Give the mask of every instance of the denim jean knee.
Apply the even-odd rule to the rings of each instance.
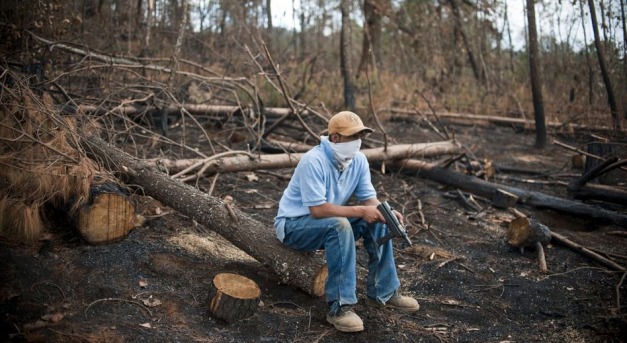
[[[367,283],[367,296],[380,302],[386,302],[400,285],[396,271],[393,254],[392,242],[389,241],[379,247],[375,241],[387,233],[387,226],[381,223],[369,224],[360,218],[350,218],[334,217],[317,219],[309,216],[290,218],[285,221],[285,236],[283,244],[293,249],[301,251],[312,251],[324,249],[329,273],[325,286],[325,295],[327,302],[338,301],[342,304],[356,304],[356,262],[355,239],[364,238],[364,245],[369,257]]]
[[[328,271],[328,277],[325,284],[325,296],[327,302],[338,301],[343,305],[357,303],[356,290],[356,263],[355,240],[351,225],[348,219],[340,217],[323,218],[317,219],[310,216],[305,216],[285,221],[285,236],[283,244],[300,251],[313,251],[324,248]]]

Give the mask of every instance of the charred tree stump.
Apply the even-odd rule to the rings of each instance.
[[[507,243],[511,246],[519,248],[523,251],[524,249],[529,247],[536,250],[538,259],[540,270],[545,273],[548,271],[543,246],[547,245],[551,240],[551,233],[548,227],[537,221],[524,216],[520,216],[518,211],[517,218],[510,222],[507,233]]]
[[[590,169],[583,173],[581,177],[570,182],[568,186],[568,191],[571,196],[577,199],[594,199],[623,205],[627,203],[627,190],[614,186],[599,184],[588,184],[592,180],[598,178],[607,173],[612,171],[617,170],[627,164],[627,159],[618,160],[617,156],[613,156],[601,162]]]
[[[208,300],[209,314],[228,323],[232,323],[252,316],[258,308],[261,291],[257,284],[253,281],[241,275],[229,273],[220,273],[214,277],[210,286]]]
[[[592,142],[587,145],[587,153],[606,159],[613,156],[615,150],[614,145],[610,143],[600,142]],[[584,167],[584,175],[594,169],[599,165],[603,163],[603,160],[591,159],[586,159]],[[589,182],[598,182],[598,173],[590,173],[592,174]]]
[[[143,217],[135,214],[135,206],[130,200],[127,194],[116,185],[112,184],[104,184],[91,187],[90,194],[90,201],[78,209],[76,220],[76,225],[80,234],[88,243],[96,245],[112,243],[120,241],[127,237],[131,230],[143,222]]]

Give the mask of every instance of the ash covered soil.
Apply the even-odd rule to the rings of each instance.
[[[395,240],[396,259],[404,293],[418,298],[421,310],[412,314],[372,308],[365,303],[366,252],[358,246],[358,303],[354,310],[364,319],[365,331],[351,334],[338,332],[325,322],[326,305],[323,299],[312,297],[278,280],[269,269],[197,223],[138,191],[133,197],[138,209],[149,220],[121,242],[100,246],[89,246],[74,232],[64,227],[52,228],[45,239],[29,245],[0,240],[0,337],[6,342],[623,342],[627,334],[625,273],[614,272],[562,245],[549,245],[545,250],[549,273],[540,273],[534,252],[509,248],[503,239],[509,222],[514,218],[509,212],[490,207],[484,199],[475,198],[484,208],[480,211],[467,210],[456,196],[455,189],[422,178],[414,172],[389,169],[384,174],[380,165],[372,165],[373,181],[381,199],[389,202],[404,214],[414,246],[408,247]],[[510,127],[489,127],[449,126],[449,130],[479,160],[489,159],[495,164],[540,171],[545,175],[518,173],[499,173],[490,181],[558,196],[567,197],[565,183],[582,171],[571,168],[571,152],[552,144],[540,151],[533,148],[534,133],[516,131]],[[271,230],[279,199],[291,169],[268,172],[221,174],[212,194],[221,198],[232,196],[234,205],[262,223],[258,230]],[[210,281],[219,272],[239,273],[255,281],[261,288],[261,305],[254,316],[229,325],[208,315],[207,299]],[[542,209],[519,206],[519,210],[547,225],[551,230],[598,251],[627,256],[626,239],[609,234],[623,228]],[[385,128],[404,144],[439,140],[432,132],[411,121],[391,121]],[[213,176],[199,181],[198,188],[209,190]],[[576,145],[584,140],[562,135],[558,139]],[[422,226],[419,203],[426,223]],[[625,265],[626,261],[619,258],[615,262]]]

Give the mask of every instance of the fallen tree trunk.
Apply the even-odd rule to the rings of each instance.
[[[588,184],[589,181],[601,176],[606,173],[622,167],[627,164],[627,158],[619,161],[616,156],[612,156],[593,167],[583,174],[581,178],[571,181],[568,186],[568,191],[571,196],[578,199],[594,199],[603,201],[616,203],[622,205],[627,204],[627,190],[615,186],[599,184]]]
[[[263,169],[268,169],[291,168],[296,166],[304,153],[291,154],[261,155],[255,158],[248,156],[239,156],[216,159],[208,158],[206,164],[200,159],[182,160],[156,159],[145,160],[144,163],[149,166],[159,166],[166,169],[172,174],[196,165],[205,169],[204,173],[209,174],[248,171]],[[442,141],[440,142],[396,145],[388,147],[387,152],[382,148],[365,149],[361,150],[366,156],[370,162],[377,162],[389,160],[420,157],[427,157],[448,154],[453,154],[461,152],[460,146],[455,141]]]
[[[577,216],[582,216],[597,219],[608,222],[627,228],[627,216],[620,213],[609,211],[601,208],[570,200],[544,194],[539,192],[522,190],[514,187],[496,184],[474,177],[462,174],[446,169],[440,168],[433,164],[418,160],[405,159],[396,163],[399,167],[418,171],[418,175],[437,182],[455,187],[487,198],[492,199],[497,190],[503,190],[519,197],[518,202],[536,207],[547,208]]]
[[[219,105],[193,104],[186,104],[178,106],[176,105],[171,105],[161,108],[154,106],[125,105],[112,108],[90,105],[79,105],[78,107],[64,106],[60,107],[61,112],[68,114],[79,112],[90,114],[101,114],[111,112],[127,115],[136,115],[152,111],[156,111],[170,113],[178,113],[184,110],[195,115],[216,115],[225,117],[239,111],[246,111],[247,109],[239,106]],[[288,115],[291,110],[287,108],[264,107],[262,112],[266,115],[270,115],[278,117]],[[307,114],[310,112],[304,109],[301,114]]]
[[[427,114],[430,116],[436,116],[441,119],[450,121],[458,124],[479,125],[482,123],[491,124],[518,125],[531,129],[535,128],[535,121],[530,119],[482,115],[466,113],[438,112],[434,114],[432,113]],[[566,130],[589,130],[614,132],[615,128],[608,126],[591,126],[571,123],[547,122],[546,127],[558,129],[562,128]],[[397,108],[388,108],[383,110],[396,114],[414,116],[418,114],[418,112],[414,110],[409,110]],[[618,129],[618,132],[623,132],[627,130],[623,129]]]
[[[214,231],[254,258],[270,267],[284,283],[295,286],[314,296],[321,296],[324,292],[324,284],[327,274],[327,270],[322,258],[315,255],[301,253],[283,246],[277,239],[273,229],[253,219],[243,212],[231,207],[221,200],[171,178],[103,141],[95,135],[90,135],[81,139],[90,158],[102,161],[105,167],[114,172],[122,172],[129,182],[140,186],[145,194],[191,218],[210,230]]]

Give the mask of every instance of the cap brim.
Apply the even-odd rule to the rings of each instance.
[[[365,131],[368,133],[372,133],[375,131],[374,130],[368,127],[362,126],[355,126],[357,127],[352,127],[348,129],[342,131],[337,133],[343,136],[350,136],[360,132]]]

